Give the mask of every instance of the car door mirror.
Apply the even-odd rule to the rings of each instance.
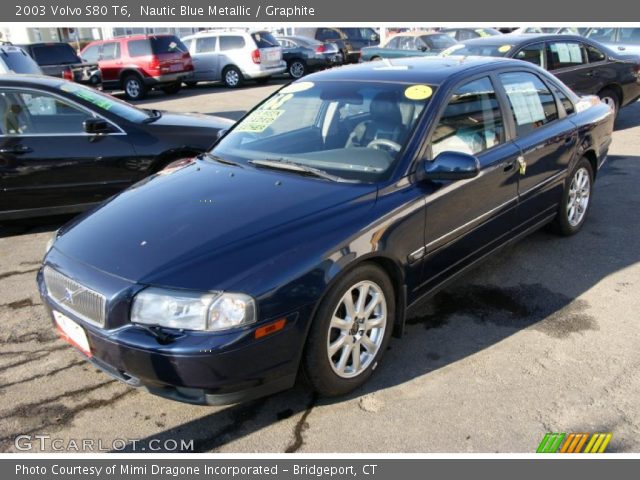
[[[431,180],[457,180],[473,178],[479,174],[480,168],[479,160],[475,156],[459,152],[451,151],[444,151],[437,156],[433,161],[423,161],[423,178]]]
[[[111,133],[113,130],[110,124],[106,120],[98,118],[91,118],[84,121],[83,124],[84,131],[89,134],[93,134],[95,135],[102,134]]]

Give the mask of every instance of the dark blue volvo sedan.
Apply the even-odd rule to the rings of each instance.
[[[96,210],[62,228],[51,242],[38,278],[41,295],[60,333],[105,372],[127,383],[171,399],[204,405],[235,402],[289,388],[301,369],[315,390],[324,395],[341,395],[363,384],[377,367],[392,335],[402,333],[407,310],[491,253],[548,223],[563,236],[579,232],[589,211],[593,185],[611,142],[613,111],[594,97],[579,98],[554,77],[534,65],[509,59],[448,57],[375,62],[321,72],[283,87],[244,117],[206,155],[172,166],[116,196]]]

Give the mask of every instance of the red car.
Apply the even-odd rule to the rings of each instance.
[[[180,89],[182,81],[191,75],[193,71],[192,60],[187,48],[175,35],[166,35],[138,35],[106,40],[102,40],[89,43],[81,52],[82,59],[88,62],[97,62],[102,74],[103,86],[104,90],[123,90],[128,98],[132,100],[143,99],[150,88],[162,89],[166,94],[176,94]]]

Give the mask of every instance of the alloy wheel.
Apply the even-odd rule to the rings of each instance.
[[[238,85],[239,81],[239,75],[237,71],[232,69],[231,69],[226,72],[225,76],[225,80],[226,84],[232,87]]]
[[[302,77],[304,74],[305,69],[304,65],[300,62],[296,62],[292,63],[289,70],[292,77],[297,79]]]
[[[125,90],[128,96],[132,98],[137,98],[140,94],[140,85],[138,81],[134,79],[130,79],[126,82],[125,89]]]
[[[581,223],[587,210],[590,198],[591,181],[588,170],[584,167],[578,169],[575,173],[571,181],[567,203],[567,219],[569,224],[574,228]]]
[[[349,288],[342,297],[335,310],[331,319],[327,341],[327,354],[333,371],[342,378],[352,378],[357,376],[367,369],[376,356],[383,341],[387,320],[387,308],[385,296],[380,286],[371,281],[362,281]]]

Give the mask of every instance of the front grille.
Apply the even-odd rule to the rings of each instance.
[[[106,301],[104,296],[63,275],[47,265],[44,269],[44,280],[48,295],[58,304],[68,311],[89,322],[99,326],[103,328],[105,321],[105,307]]]

